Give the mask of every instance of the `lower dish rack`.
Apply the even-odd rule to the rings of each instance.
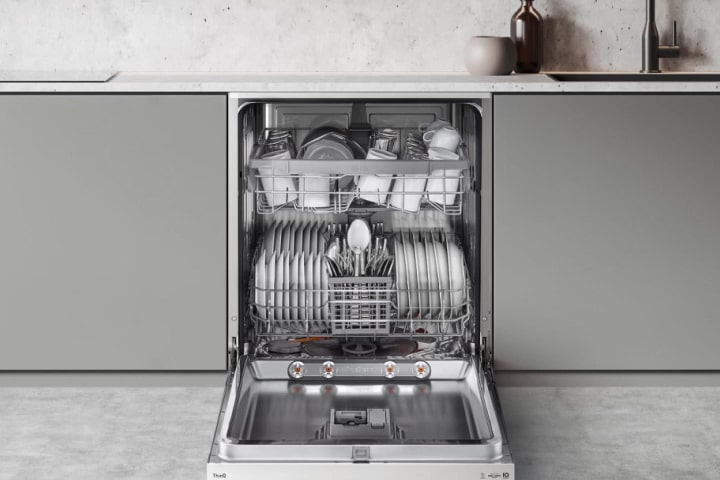
[[[325,258],[320,258],[321,269],[315,273],[320,275],[320,288],[302,288],[297,285],[281,283],[282,287],[259,286],[254,274],[250,282],[249,316],[258,337],[287,338],[327,336],[332,337],[437,337],[441,338],[462,336],[472,314],[471,287],[465,263],[448,254],[448,261],[443,260],[438,268],[422,268],[400,272],[406,262],[397,262],[387,277],[362,276],[332,277],[329,273]],[[447,250],[459,251],[459,247],[451,241]],[[396,256],[408,254],[397,247],[393,250]],[[418,278],[408,279],[408,272],[414,272]],[[447,265],[457,265],[454,270]]]

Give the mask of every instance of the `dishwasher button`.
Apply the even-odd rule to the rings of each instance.
[[[396,363],[392,361],[386,361],[383,366],[383,370],[385,378],[391,379],[396,377],[398,372],[398,368]]]
[[[288,368],[288,373],[290,377],[296,379],[300,379],[304,377],[305,373],[305,366],[303,362],[299,361],[295,361],[290,364]]]
[[[414,366],[413,371],[417,379],[422,379],[427,378],[430,374],[430,367],[428,363],[423,361],[417,361]]]
[[[322,364],[321,369],[321,373],[324,378],[329,379],[333,378],[336,374],[336,367],[334,362],[330,361],[327,361]]]

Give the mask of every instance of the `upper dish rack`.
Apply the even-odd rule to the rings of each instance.
[[[257,214],[272,214],[282,209],[292,209],[317,213],[346,213],[351,207],[372,210],[392,209],[416,214],[423,208],[431,208],[447,215],[461,215],[469,167],[468,156],[464,144],[458,151],[457,160],[443,160],[431,159],[424,155],[394,159],[339,158],[301,159],[294,148],[288,148],[287,152],[270,150],[267,143],[254,146],[249,163],[249,187],[254,193]],[[263,138],[292,138],[292,132],[268,129],[263,132]],[[354,157],[360,156],[354,148]],[[402,145],[408,145],[409,139]]]

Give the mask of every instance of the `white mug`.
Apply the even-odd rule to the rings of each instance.
[[[260,180],[262,188],[265,192],[266,199],[270,207],[280,206],[293,201],[297,199],[297,191],[294,180],[289,174],[275,174],[272,167],[263,167],[258,169],[258,173],[261,175]],[[263,155],[261,159],[268,160],[287,160],[291,159],[291,153],[287,150],[274,152]]]
[[[461,170],[433,170],[427,184],[428,200],[432,202],[447,206],[454,205],[460,181]],[[451,151],[438,148],[430,148],[428,151],[428,157],[432,160],[459,160],[459,155]]]
[[[423,135],[423,140],[426,146],[428,146],[435,132],[436,131],[444,127],[453,127],[448,121],[438,119],[428,124],[420,125],[420,130],[424,132]]]
[[[381,175],[361,175],[357,183],[357,189],[359,193],[359,198],[373,203],[382,204],[386,201],[388,191],[392,182],[393,175]],[[397,155],[388,151],[375,148],[370,148],[365,159],[372,160],[393,160],[397,159]]]
[[[458,131],[454,128],[450,126],[443,126],[442,128],[432,131],[433,133],[430,140],[429,148],[439,148],[454,152],[456,151],[459,146],[461,141],[461,137]]]

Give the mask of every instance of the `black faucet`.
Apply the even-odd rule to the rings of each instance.
[[[647,0],[646,9],[646,21],[643,35],[642,58],[642,73],[660,73],[659,62],[659,58],[677,58],[680,54],[680,48],[677,44],[677,22],[673,21],[673,46],[660,46],[659,36],[655,20],[655,0]]]

